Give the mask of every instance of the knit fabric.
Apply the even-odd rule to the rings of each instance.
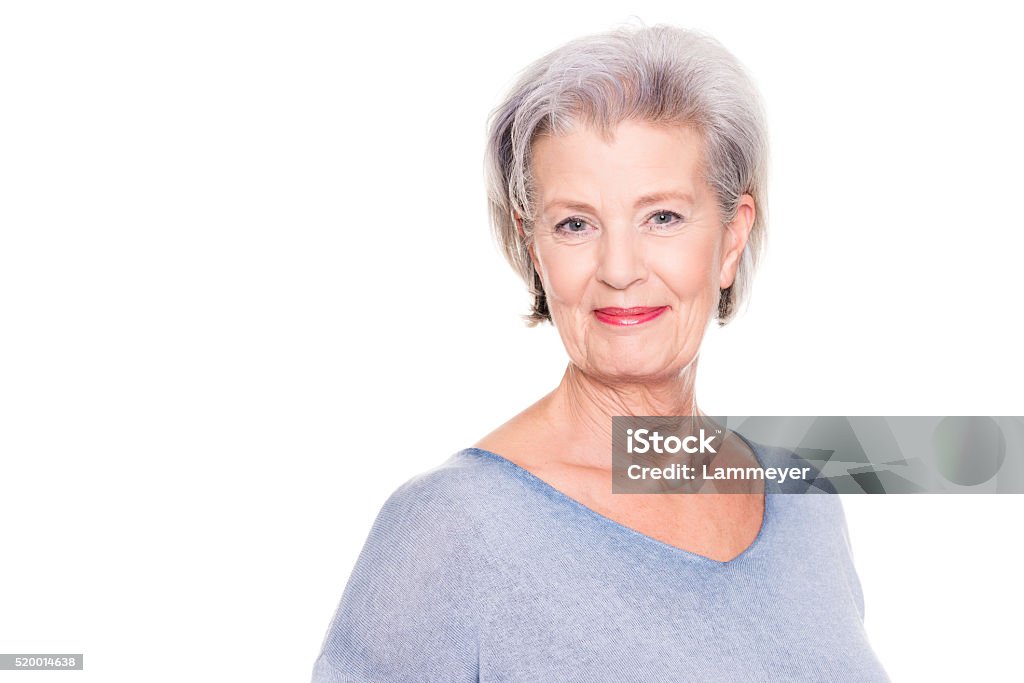
[[[889,681],[864,629],[864,600],[854,565],[840,496],[825,493],[787,494],[783,486],[766,480],[765,513],[757,540],[739,556],[724,563],[668,545],[599,514],[502,456],[470,447],[401,485],[382,506],[356,563],[314,665],[313,683],[400,681],[488,682],[773,681]],[[763,467],[809,465],[787,450],[749,442]]]

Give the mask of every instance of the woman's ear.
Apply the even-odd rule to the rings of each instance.
[[[725,245],[720,272],[720,289],[730,288],[734,282],[739,263],[748,240],[755,218],[755,203],[751,195],[745,194],[739,198],[735,219],[725,226]]]
[[[525,239],[525,233],[521,216],[513,210],[511,213],[515,225],[519,234],[520,238]]]
[[[521,215],[512,210],[512,217],[521,240],[526,240],[525,231]],[[533,264],[534,270],[538,270],[536,257],[532,242],[527,245],[527,249]]]

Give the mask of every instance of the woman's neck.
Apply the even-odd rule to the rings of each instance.
[[[646,381],[642,383],[617,383],[587,374],[570,362],[559,385],[546,397],[544,414],[550,427],[562,434],[561,443],[571,444],[571,450],[563,455],[565,459],[576,464],[607,468],[612,441],[612,416],[678,416],[701,415],[695,399],[694,384],[697,362],[695,358],[686,368],[677,375],[656,382]]]

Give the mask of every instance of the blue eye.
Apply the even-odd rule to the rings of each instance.
[[[581,218],[575,217],[570,217],[556,224],[554,231],[572,235],[581,235],[587,233],[586,228],[590,226],[586,221]]]
[[[674,226],[683,220],[682,216],[672,211],[658,211],[649,218],[653,225],[658,227],[667,226]]]

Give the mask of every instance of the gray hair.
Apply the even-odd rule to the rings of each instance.
[[[505,99],[489,116],[485,165],[491,225],[507,260],[525,281],[534,299],[532,310],[525,318],[530,326],[551,319],[541,280],[527,251],[533,237],[535,190],[530,165],[532,144],[539,135],[564,135],[577,122],[593,128],[609,141],[617,124],[627,119],[652,123],[690,126],[700,133],[703,144],[701,176],[715,194],[724,225],[735,219],[740,195],[751,194],[755,204],[755,219],[732,286],[720,291],[717,320],[724,327],[749,296],[750,281],[765,246],[767,218],[766,198],[768,145],[765,117],[759,93],[739,61],[711,36],[692,30],[658,25],[638,28],[622,28],[573,40],[529,65],[521,74]],[[525,236],[520,236],[515,217],[521,216]]]

